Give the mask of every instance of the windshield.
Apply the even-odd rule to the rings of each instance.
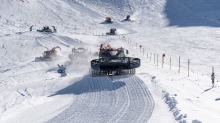
[[[100,54],[102,58],[103,57],[114,57],[112,58],[121,57],[125,57],[124,51],[122,50],[111,50],[109,51],[104,51]]]
[[[84,52],[84,50],[82,49],[79,49],[75,50],[75,52]]]
[[[115,56],[118,52],[119,51],[109,51],[111,55],[111,56]]]

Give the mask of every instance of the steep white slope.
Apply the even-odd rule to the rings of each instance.
[[[1,93],[0,99],[0,122],[42,122],[83,121],[83,117],[87,123],[91,119],[98,122],[106,121],[113,122],[129,121],[170,122],[175,122],[173,118],[177,118],[177,123],[181,121],[196,122],[205,122],[212,121],[217,123],[219,112],[217,105],[219,101],[218,82],[215,88],[210,88],[210,79],[211,67],[215,66],[217,82],[219,77],[218,53],[219,39],[219,22],[217,21],[219,9],[219,5],[217,0],[212,0],[208,2],[205,0],[198,1],[188,0],[183,1],[179,0],[139,0],[135,1],[127,0],[118,1],[96,0],[26,0],[1,0],[0,9],[0,86]],[[121,46],[133,49],[129,54],[143,59],[142,65],[137,74],[142,80],[135,76],[128,79],[123,79],[114,78],[111,82],[108,77],[101,80],[87,79],[83,82],[80,78],[87,76],[89,65],[83,66],[75,66],[67,69],[67,78],[61,78],[57,71],[57,64],[62,64],[69,60],[67,56],[70,52],[72,47],[77,46],[84,46],[89,47],[93,51],[97,51],[100,43],[109,43],[116,47]],[[38,61],[34,61],[35,57],[40,56],[42,52],[58,45],[63,49],[59,53],[65,59],[52,62]],[[174,96],[178,102],[177,107],[181,110],[181,114],[172,116],[167,107],[163,103],[161,90],[164,90]],[[166,53],[164,70],[150,63],[149,59],[146,58],[146,53],[151,54],[159,54],[161,59],[161,53]],[[132,43],[131,47],[121,40],[118,39],[123,36],[100,36],[113,27],[117,28],[121,35],[125,35],[126,39],[131,39]],[[193,78],[187,78],[185,72],[177,74],[178,57],[181,56],[181,72],[187,69],[187,59],[191,60],[191,68],[195,73]],[[56,26],[59,32],[55,34],[45,34],[37,33],[36,29],[40,28],[45,25]],[[113,17],[114,24],[102,24],[106,16]],[[145,53],[145,58],[135,47],[136,43],[143,46]],[[121,22],[127,14],[131,15],[132,22]],[[124,86],[112,91],[115,80],[120,81],[116,86]],[[172,71],[169,70],[169,62],[170,55],[172,58]],[[29,33],[29,26],[34,25],[34,31]],[[212,114],[212,119],[207,118],[205,112]],[[189,116],[178,119],[183,113]],[[153,98],[155,104],[154,106],[152,100],[149,102],[148,98]],[[106,109],[104,104],[113,110]],[[77,82],[82,82],[78,88]],[[145,103],[150,103],[149,107]],[[188,104],[187,108],[183,105]],[[122,99],[127,100],[124,103]],[[144,84],[148,85],[148,89]],[[81,84],[86,87],[84,89]],[[97,81],[100,81],[97,86]],[[209,101],[212,106],[209,106]]]
[[[219,17],[218,17],[220,9],[219,8],[219,4],[220,2],[217,0],[209,0],[211,1],[204,0],[198,1],[188,0],[184,1],[178,0],[167,0],[167,2],[165,7],[165,11],[166,16],[169,20],[169,25],[174,26],[184,26],[182,27],[189,26],[206,26],[219,27]]]
[[[1,10],[0,14],[1,16],[0,21],[2,22],[1,27],[1,28],[5,29],[0,32],[4,34],[8,31],[13,33],[23,31],[29,31],[29,27],[34,24],[34,30],[46,25],[51,26],[53,25],[57,27],[59,32],[65,31],[68,29],[73,29],[77,24],[77,28],[87,28],[87,26],[91,26],[91,24],[95,24],[94,21],[96,19],[91,19],[90,15],[92,14],[94,18],[98,18],[101,17],[97,14],[91,11],[87,8],[82,6],[79,4],[72,4],[57,0],[58,1],[46,1],[30,0],[32,1],[24,0],[24,2],[23,2],[19,0],[11,1],[6,0],[2,0],[1,3],[0,11]]]

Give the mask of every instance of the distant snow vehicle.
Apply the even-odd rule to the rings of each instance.
[[[121,75],[122,73],[131,74],[135,74],[135,68],[140,67],[140,59],[138,58],[128,57],[124,54],[128,54],[128,50],[121,48],[123,47],[115,49],[113,47],[112,49],[110,45],[102,44],[100,47],[99,55],[99,59],[95,59],[91,61],[91,68],[90,73],[91,71],[92,76],[107,75]]]
[[[131,19],[130,20],[130,15],[127,15],[125,20],[124,18],[125,21],[130,21]]]
[[[57,55],[57,53],[56,49],[59,48],[60,50],[62,49],[58,46],[55,47],[54,46],[51,50],[47,51],[44,51],[43,55],[44,56],[35,58],[35,60],[39,59],[44,60],[56,60],[60,58],[61,57]]]
[[[116,33],[116,29],[115,28],[111,28],[109,33],[108,31],[106,34],[107,35],[115,35]]]
[[[51,26],[55,29],[54,30],[53,32],[49,27],[50,26],[45,26],[40,30],[36,30],[39,32],[47,32],[51,33],[56,32],[56,28],[53,26]]]
[[[88,58],[90,54],[88,50],[88,48],[81,47],[75,48],[77,47],[73,48],[72,49],[72,54],[69,54],[69,58],[71,62],[71,63],[82,64],[89,63]]]
[[[106,18],[105,22],[109,23],[113,23],[112,19],[110,17],[106,17]]]

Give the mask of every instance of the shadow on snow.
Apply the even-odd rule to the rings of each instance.
[[[210,90],[214,88],[212,87],[210,88],[209,88],[205,90],[201,93],[202,95],[205,91],[206,92]]]
[[[220,101],[220,98],[216,98],[215,101]]]
[[[79,95],[85,93],[97,92],[104,91],[113,91],[118,89],[126,85],[126,83],[122,81],[118,80],[114,80],[110,77],[98,77],[84,76],[82,79],[63,89],[56,92],[55,94],[49,96],[61,95],[70,94]],[[122,78],[124,77],[120,77],[118,78]]]
[[[220,11],[220,1],[218,0],[209,0],[211,1],[203,0],[192,1],[188,0],[167,0],[167,1],[164,12],[166,15],[167,19],[169,19],[169,26],[178,26],[182,27],[195,26],[205,26],[216,27],[220,27],[220,15],[218,11]]]

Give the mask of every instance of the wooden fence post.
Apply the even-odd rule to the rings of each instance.
[[[188,58],[188,78],[189,76],[189,70],[190,60]]]
[[[155,63],[155,53],[154,55],[154,65]]]
[[[140,44],[140,54],[141,52],[142,44],[141,46]]]
[[[214,67],[212,67],[212,73],[211,77],[212,83],[212,87],[214,87],[214,78],[215,80],[214,71]]]
[[[163,67],[165,54],[162,54],[162,69]]]
[[[178,73],[180,73],[180,55],[179,58],[179,69]]]
[[[171,69],[171,56],[170,58],[170,71]]]
[[[159,55],[157,53],[157,67],[158,65],[158,57]]]

